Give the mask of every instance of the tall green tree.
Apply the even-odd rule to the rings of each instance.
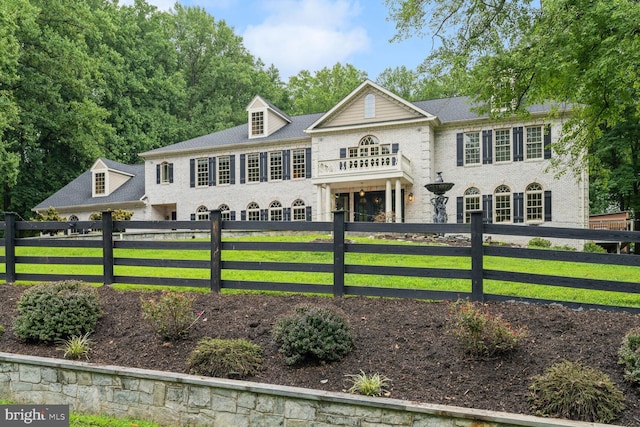
[[[393,68],[387,68],[376,78],[376,83],[405,99],[412,101],[434,99],[462,95],[460,88],[462,85],[457,81],[450,79],[445,76],[438,78],[423,77],[420,72],[408,69],[404,66]]]
[[[556,165],[560,173],[570,164],[582,169],[589,157],[583,153],[607,130],[619,123],[628,121],[637,122],[639,115],[638,93],[640,77],[640,2],[629,0],[543,0],[538,8],[529,0],[385,0],[397,25],[399,38],[417,34],[431,34],[436,48],[425,60],[425,66],[437,76],[447,74],[454,76],[470,74],[467,91],[485,106],[482,110],[496,114],[495,106],[510,107],[501,114],[526,114],[525,109],[528,105],[552,100],[572,104],[573,113],[565,123],[564,137],[555,148],[568,162]]]
[[[287,86],[291,99],[291,107],[287,112],[293,115],[326,112],[334,106],[367,78],[367,73],[356,68],[350,64],[343,65],[338,63],[331,68],[326,67],[314,73],[304,70],[289,78]]]

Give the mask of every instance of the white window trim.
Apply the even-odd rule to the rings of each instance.
[[[250,139],[256,138],[260,138],[268,136],[268,108],[262,108],[260,109],[253,109],[248,112],[249,138]],[[253,113],[262,113],[263,118],[262,127],[263,132],[259,134],[254,134],[253,125]]]
[[[92,174],[92,197],[105,197],[109,195],[109,175],[108,170],[94,170]],[[104,174],[104,193],[96,193],[96,176],[99,174]]]

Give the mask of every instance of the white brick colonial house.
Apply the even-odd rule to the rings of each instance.
[[[133,210],[135,220],[206,219],[210,210],[221,209],[225,220],[288,221],[329,221],[333,209],[345,209],[348,221],[371,221],[376,217],[399,222],[433,222],[432,193],[424,188],[441,170],[445,181],[454,183],[447,206],[449,222],[464,222],[470,210],[483,209],[486,221],[497,223],[515,223],[584,228],[588,223],[588,180],[585,172],[579,180],[571,172],[556,179],[549,169],[551,152],[549,145],[560,135],[563,110],[553,121],[548,116],[550,105],[535,105],[530,108],[531,116],[525,121],[495,122],[472,111],[468,98],[460,97],[414,102],[404,100],[371,81],[365,81],[328,112],[290,117],[258,95],[249,104],[246,124],[143,153],[144,165],[125,165],[99,158],[91,169],[34,208],[37,212],[52,206],[63,216],[86,220],[91,213],[111,208]]]

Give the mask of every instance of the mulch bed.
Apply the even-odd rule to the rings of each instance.
[[[392,398],[526,414],[533,414],[527,400],[531,377],[541,373],[553,363],[566,359],[583,363],[606,372],[625,394],[627,409],[615,423],[627,426],[640,426],[640,388],[624,381],[622,368],[617,363],[617,352],[626,331],[640,325],[640,315],[587,310],[577,311],[554,305],[541,306],[518,303],[488,303],[489,310],[518,326],[527,325],[529,335],[518,350],[506,356],[482,360],[469,359],[454,338],[446,333],[447,304],[409,300],[352,297],[340,299],[303,296],[237,295],[198,294],[194,309],[205,313],[191,330],[188,339],[170,343],[163,342],[141,318],[140,293],[131,291],[123,292],[104,286],[98,290],[104,314],[94,335],[90,362],[177,372],[184,372],[186,358],[202,337],[246,338],[262,346],[266,352],[263,370],[252,381],[331,391],[345,391],[349,385],[345,375],[363,372],[383,374],[392,380],[390,394]],[[342,361],[318,366],[291,367],[286,365],[271,338],[271,330],[276,318],[291,311],[299,303],[309,303],[333,307],[342,311],[350,322],[355,338],[355,349]],[[0,339],[0,351],[5,352],[62,358],[62,353],[53,345],[35,345],[22,342],[13,335],[11,326],[16,315],[16,303],[25,286],[0,285],[0,323],[7,329]]]

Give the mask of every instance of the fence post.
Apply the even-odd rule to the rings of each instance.
[[[113,244],[113,228],[112,211],[102,211],[102,229],[103,251],[103,283],[106,285],[111,285],[114,281],[114,267]]]
[[[472,292],[471,297],[472,301],[484,302],[483,279],[483,231],[482,210],[470,212],[471,218],[471,264]]]
[[[333,211],[333,242],[334,264],[334,268],[333,293],[334,297],[344,297],[344,291],[345,249],[345,213],[342,209],[337,211]]]
[[[15,250],[16,228],[16,214],[12,212],[5,212],[5,271],[6,283],[13,284],[16,280],[16,263]]]
[[[221,210],[211,210],[209,215],[211,224],[210,225],[211,242],[210,251],[210,290],[215,293],[219,294],[221,289],[221,237],[222,233],[221,222]]]

